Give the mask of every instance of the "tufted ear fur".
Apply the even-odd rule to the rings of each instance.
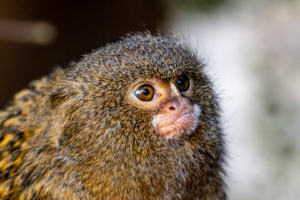
[[[62,103],[65,99],[69,97],[69,96],[61,92],[54,92],[56,93],[52,93],[49,98],[50,104],[51,104],[51,108],[54,109]]]

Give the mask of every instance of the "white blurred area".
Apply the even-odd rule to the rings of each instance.
[[[300,1],[281,1],[261,0],[243,1],[230,1],[212,12],[202,13],[197,10],[174,9],[171,14],[167,28],[183,35],[197,51],[199,56],[205,59],[208,66],[206,70],[212,79],[216,89],[222,100],[221,104],[223,111],[224,132],[226,136],[229,159],[227,173],[229,200],[293,200],[300,199]]]

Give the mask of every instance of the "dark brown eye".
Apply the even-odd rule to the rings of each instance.
[[[137,97],[138,98],[143,101],[149,101],[153,99],[154,95],[154,90],[152,86],[148,85],[142,85],[144,86],[140,86],[136,91],[135,94]]]
[[[189,78],[185,75],[181,75],[179,78],[175,79],[175,83],[177,88],[181,91],[184,92],[182,91],[186,91],[188,90],[190,86],[190,82]]]

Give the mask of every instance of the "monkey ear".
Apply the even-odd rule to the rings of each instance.
[[[63,102],[67,97],[66,95],[61,92],[57,91],[59,92],[55,92],[50,95],[49,100],[50,104],[52,109],[54,109],[62,103],[60,102]]]
[[[68,99],[76,94],[75,92],[70,92],[68,89],[62,88],[60,89],[59,89],[55,92],[51,93],[50,97],[49,95],[49,100],[51,108],[54,109],[64,102]]]

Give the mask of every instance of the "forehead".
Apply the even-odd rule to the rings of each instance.
[[[84,82],[102,82],[104,81],[109,82],[114,81],[126,83],[126,82],[131,81],[131,82],[140,78],[157,78],[164,81],[170,80],[183,73],[194,74],[196,75],[201,73],[202,64],[198,62],[195,55],[191,52],[189,50],[188,46],[180,42],[177,38],[169,37],[146,35],[133,35],[116,43],[107,45],[86,55],[72,72],[74,78],[84,79]]]
[[[140,77],[156,77],[164,80],[171,78],[181,73],[185,70],[189,70],[191,71],[199,65],[194,55],[189,51],[187,47],[176,39],[168,37],[164,37],[160,36],[154,37],[150,35],[143,36],[139,35],[134,35],[114,44],[108,45],[96,52],[100,66],[102,66],[114,75],[118,76],[124,73]]]

